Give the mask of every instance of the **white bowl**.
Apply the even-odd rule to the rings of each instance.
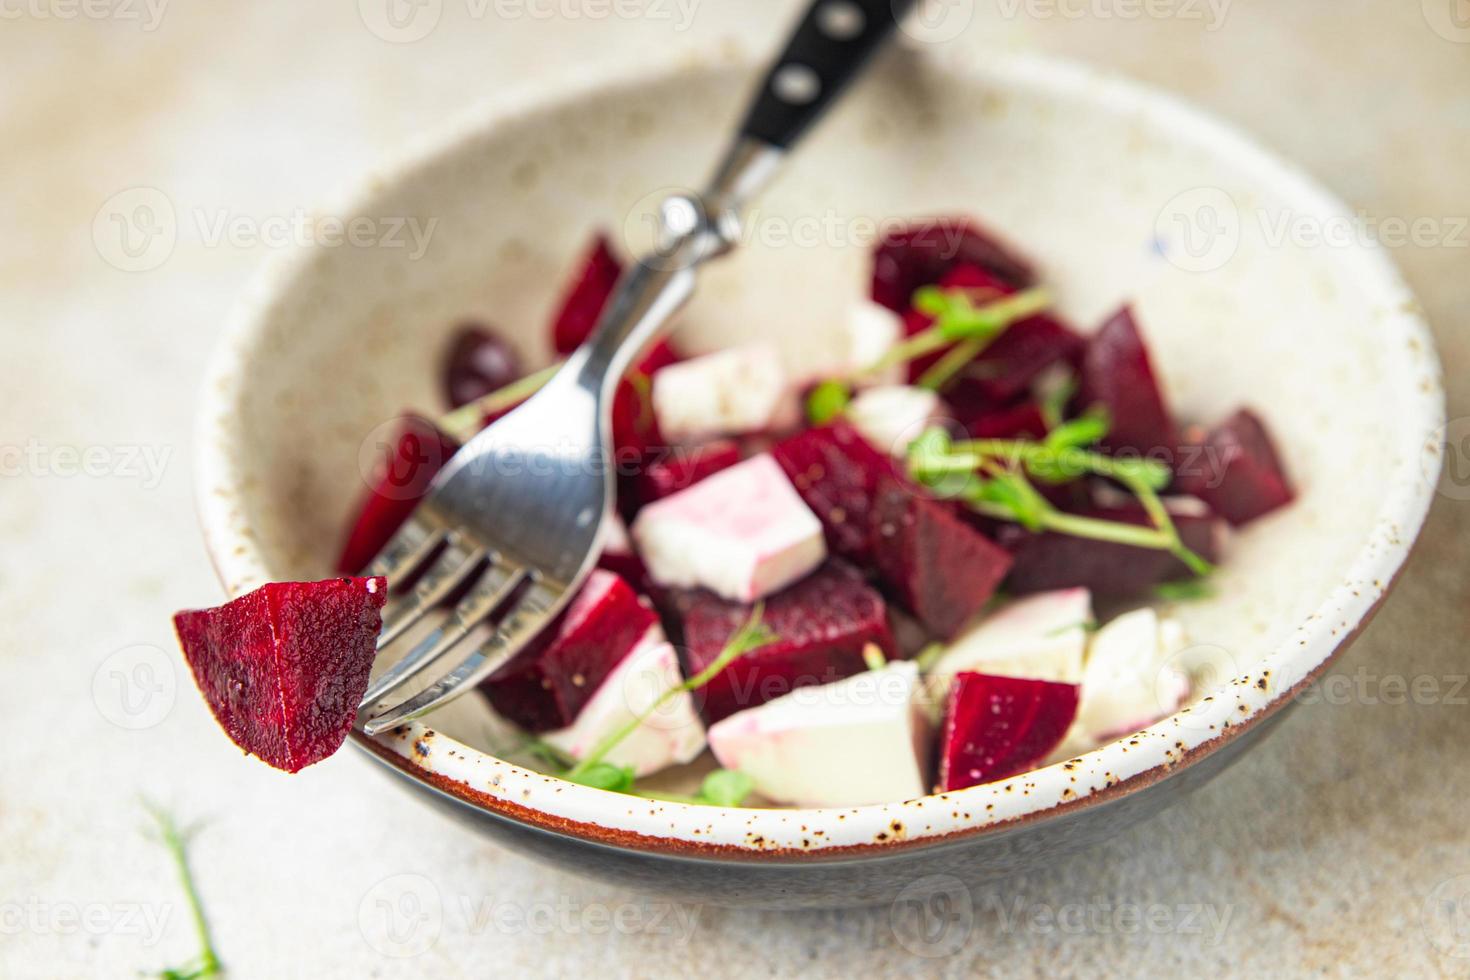
[[[858,886],[816,859],[927,853],[931,844],[965,844],[967,859],[946,858],[944,868],[1008,869],[1035,852],[1109,833],[1110,821],[1065,821],[1105,810],[1094,803],[1131,799],[1146,811],[1221,766],[1358,632],[1386,594],[1419,528],[1438,472],[1442,403],[1437,362],[1418,308],[1385,253],[1358,241],[1312,246],[1280,229],[1352,225],[1344,204],[1242,137],[1168,97],[1070,65],[1033,57],[962,63],[895,51],[803,147],[752,218],[750,240],[737,258],[711,271],[680,335],[696,347],[769,336],[799,364],[819,357],[827,329],[864,290],[871,228],[887,218],[970,212],[1035,256],[1064,313],[1087,330],[1123,301],[1134,301],[1178,415],[1207,422],[1246,402],[1268,419],[1300,490],[1300,500],[1235,537],[1212,599],[1178,609],[1217,670],[1208,698],[1128,739],[1015,779],[921,800],[840,810],[722,809],[650,802],[565,783],[488,756],[489,716],[477,697],[367,745],[400,772],[486,827],[584,869],[612,853],[604,871],[663,888],[677,887],[657,856],[779,870],[722,899],[826,904],[878,898],[905,878]],[[234,319],[208,379],[200,427],[199,506],[209,548],[230,594],[271,580],[327,577],[360,485],[359,450],[402,407],[436,408],[435,368],[447,333],[461,318],[480,317],[508,332],[531,359],[544,359],[553,297],[592,226],[635,237],[651,200],[704,174],[743,104],[754,65],[723,63],[562,84],[562,91],[496,104],[373,179],[328,216],[368,216],[385,235],[395,218],[437,219],[425,253],[397,247],[303,246],[274,264]],[[1075,828],[1001,853],[983,846],[1006,828]]]

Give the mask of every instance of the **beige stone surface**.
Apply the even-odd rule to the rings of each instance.
[[[669,907],[551,872],[456,830],[346,753],[293,779],[242,758],[219,734],[173,658],[169,612],[219,595],[192,521],[189,430],[200,370],[233,299],[275,246],[217,230],[263,227],[313,207],[412,136],[472,104],[581,66],[689,58],[722,46],[768,46],[796,4],[744,0],[426,0],[433,29],[411,44],[384,41],[383,0],[227,3],[223,0],[0,0],[0,543],[0,927],[0,977],[123,977],[187,960],[194,944],[166,856],[144,833],[143,794],[204,825],[193,851],[220,949],[236,977],[568,975],[1051,975],[1470,974],[1469,684],[1470,509],[1464,422],[1451,427],[1450,475],[1400,589],[1322,691],[1240,764],[1185,804],[1105,846],[977,896],[947,956],[894,930],[890,910],[795,915]],[[1173,90],[1235,122],[1317,175],[1371,218],[1425,219],[1426,234],[1394,251],[1434,323],[1449,382],[1451,419],[1470,415],[1470,237],[1462,223],[1470,208],[1470,26],[1458,28],[1456,0],[1152,0],[951,0],[951,16],[974,13],[958,43],[985,52],[1026,47],[1067,54]],[[128,255],[107,201],[138,186],[163,191],[179,219],[172,253]],[[423,940],[420,955],[390,960],[379,953],[389,911]]]

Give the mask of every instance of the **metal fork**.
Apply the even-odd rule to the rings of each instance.
[[[575,352],[539,392],[468,442],[435,478],[425,499],[366,571],[413,584],[392,596],[378,644],[380,655],[396,651],[413,632],[429,631],[370,684],[362,702],[364,732],[375,735],[438,708],[497,672],[560,613],[596,563],[615,490],[611,474],[610,407],[617,384],[636,356],[692,295],[700,265],[733,249],[740,235],[740,214],[752,197],[768,183],[791,145],[836,99],[911,6],[913,0],[820,0],[810,5],[780,58],[768,72],[734,143],[702,194],[672,196],[660,206],[660,239],[655,249],[621,279],[589,341]],[[418,693],[388,707],[381,701],[432,666],[457,657],[458,663]]]

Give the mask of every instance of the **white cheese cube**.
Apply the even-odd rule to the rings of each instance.
[[[603,552],[608,555],[616,557],[631,557],[634,553],[626,524],[618,513],[609,515],[603,543]]]
[[[903,323],[900,315],[875,302],[865,300],[855,305],[847,320],[842,347],[843,363],[838,373],[844,375],[853,375],[866,370],[888,353],[903,337]],[[903,365],[895,365],[873,380],[894,381],[902,377]]]
[[[752,778],[757,792],[771,800],[809,806],[853,806],[900,801],[924,796],[930,788],[926,768],[933,731],[920,706],[922,688],[917,667],[912,662],[900,661],[830,684],[800,688],[764,704],[727,717],[708,729],[710,749],[723,767],[740,771]]]
[[[955,674],[964,671],[1076,684],[1083,681],[1083,660],[1093,614],[1089,589],[1079,587],[1036,594],[1007,603],[960,635],[933,666],[927,679],[932,702],[942,707]]]
[[[1077,722],[1084,733],[1100,741],[1138,730],[1179,709],[1188,692],[1187,675],[1170,667],[1168,660],[1188,644],[1182,626],[1172,619],[1160,622],[1154,610],[1145,608],[1121,615],[1102,627],[1093,637],[1086,658]]]
[[[790,408],[789,381],[776,347],[768,344],[757,344],[704,355],[664,367],[652,377],[652,403],[659,430],[666,438],[677,441],[694,441],[717,436],[760,431],[774,426]]]
[[[573,759],[581,759],[611,733],[627,725],[652,706],[662,693],[677,686],[683,680],[674,648],[667,641],[656,623],[605,679],[570,726],[544,735],[544,740]],[[631,766],[640,778],[672,765],[690,762],[703,751],[706,735],[690,694],[685,692],[670,700],[610,751],[605,760],[618,766]]]
[[[631,531],[653,581],[665,586],[704,587],[731,601],[751,602],[775,592],[808,574],[827,557],[821,522],[804,503],[781,468],[769,454],[760,454],[719,472],[691,486],[641,509]]]
[[[876,448],[902,458],[910,443],[932,424],[945,418],[945,409],[937,393],[921,387],[904,385],[885,385],[860,391],[844,410],[846,417],[865,439]]]

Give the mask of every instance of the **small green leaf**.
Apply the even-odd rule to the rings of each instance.
[[[952,305],[952,301],[946,290],[934,285],[927,285],[919,288],[913,294],[911,300],[913,307],[929,316],[937,317],[948,311]]]
[[[1207,580],[1200,579],[1185,580],[1159,583],[1155,588],[1155,594],[1161,599],[1167,601],[1192,601],[1210,598],[1216,594],[1214,589]]]
[[[870,670],[878,670],[883,668],[887,665],[888,661],[882,650],[876,644],[868,643],[863,647],[862,654],[866,667]]]
[[[927,673],[931,670],[946,651],[947,647],[943,644],[938,642],[932,642],[919,651],[914,660],[921,673]]]
[[[1058,428],[1065,419],[1066,408],[1080,387],[1075,373],[1069,368],[1057,365],[1057,368],[1044,372],[1037,385],[1039,408],[1043,421],[1049,430]]]
[[[696,800],[701,803],[714,806],[737,807],[742,805],[745,799],[754,790],[754,780],[744,773],[733,770],[720,769],[709,773],[704,779]]]
[[[1070,449],[1084,449],[1093,445],[1105,436],[1109,430],[1110,424],[1105,412],[1089,411],[1075,419],[1063,422],[1050,430],[1043,443],[1047,448],[1058,451]]]
[[[814,425],[823,425],[842,414],[851,400],[851,388],[845,383],[838,380],[828,380],[820,383],[812,390],[807,399],[806,410],[809,421]]]
[[[633,788],[635,781],[635,773],[633,767],[619,766],[605,762],[596,762],[584,768],[567,773],[564,778],[577,783],[591,787],[616,792],[628,792]]]

